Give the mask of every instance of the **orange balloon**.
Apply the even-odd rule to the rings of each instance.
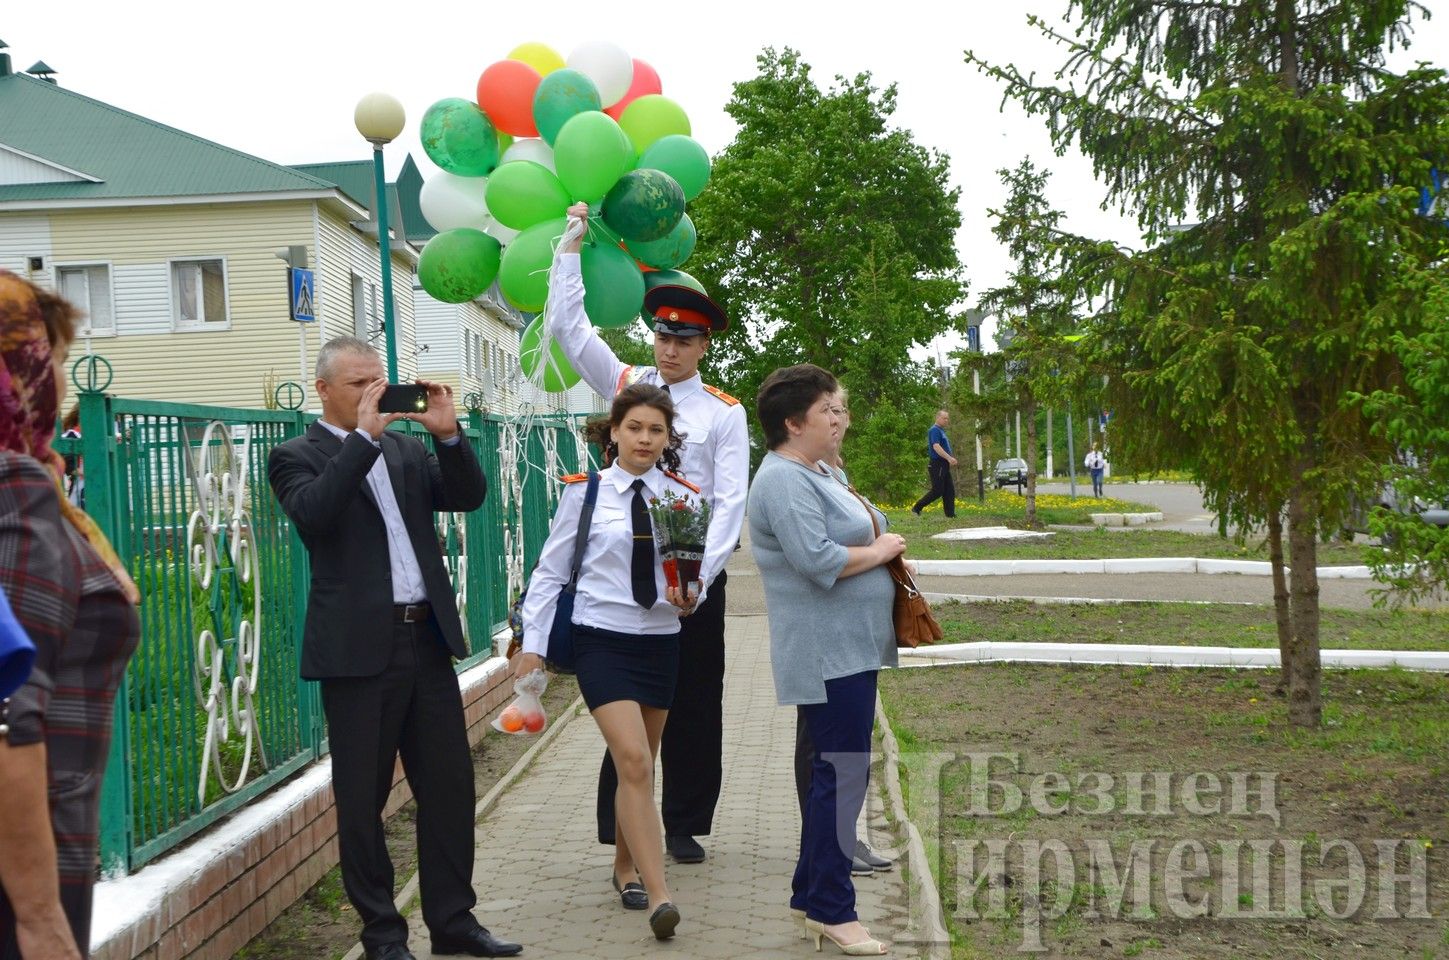
[[[514,60],[502,60],[491,65],[481,74],[477,87],[477,102],[499,130],[514,136],[535,137],[539,134],[533,118],[533,101],[542,78],[538,71],[528,64]]]

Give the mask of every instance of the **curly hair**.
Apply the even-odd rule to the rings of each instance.
[[[586,441],[601,448],[603,462],[606,466],[612,463],[618,456],[617,444],[611,439],[611,430],[621,425],[630,411],[640,406],[647,406],[660,411],[664,417],[669,439],[659,461],[661,468],[668,472],[677,473],[681,471],[681,449],[684,440],[674,427],[675,407],[668,393],[652,385],[637,383],[626,387],[617,394],[612,402],[608,416],[595,417],[586,422],[584,432]]]

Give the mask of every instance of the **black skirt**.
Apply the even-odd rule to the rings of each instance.
[[[590,711],[611,702],[628,700],[659,709],[669,709],[673,702],[677,678],[679,654],[679,634],[655,635],[634,635],[575,624],[575,671],[580,691]]]

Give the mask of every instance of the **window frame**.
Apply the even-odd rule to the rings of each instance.
[[[87,281],[87,299],[85,304],[71,302],[84,313],[83,326],[78,327],[75,334],[77,338],[93,339],[117,337],[118,333],[116,310],[115,275],[113,262],[100,260],[52,262],[56,292],[64,298],[65,294],[62,285],[62,273],[67,270],[87,270],[95,268],[104,268],[105,272],[109,305],[110,325],[109,329],[98,332],[92,327],[93,312],[90,307],[89,281]]]
[[[220,332],[230,330],[232,326],[230,304],[230,283],[228,258],[221,254],[194,255],[167,259],[168,295],[172,333],[189,333]],[[222,288],[222,299],[223,319],[217,320],[183,321],[179,313],[180,304],[176,270],[178,264],[201,264],[214,261],[220,265]],[[204,288],[200,293],[203,313],[205,309]]]

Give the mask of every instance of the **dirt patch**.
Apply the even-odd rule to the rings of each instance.
[[[318,960],[341,957],[356,943],[361,926],[343,890],[339,869],[335,867],[234,956],[240,960]],[[536,741],[535,737],[507,737],[490,730],[473,749],[476,797],[482,798]],[[416,870],[415,818],[416,804],[410,800],[385,823],[385,835],[398,890]],[[557,717],[577,696],[577,686],[572,677],[552,676],[543,700],[549,717]]]
[[[1288,728],[1275,671],[1180,670],[1002,664],[888,671],[880,690],[903,750],[913,820],[938,841],[935,856],[955,957],[1016,957],[1025,946],[1046,957],[1263,958],[1449,958],[1449,677],[1400,671],[1334,671],[1323,675],[1325,725],[1315,732]]]

